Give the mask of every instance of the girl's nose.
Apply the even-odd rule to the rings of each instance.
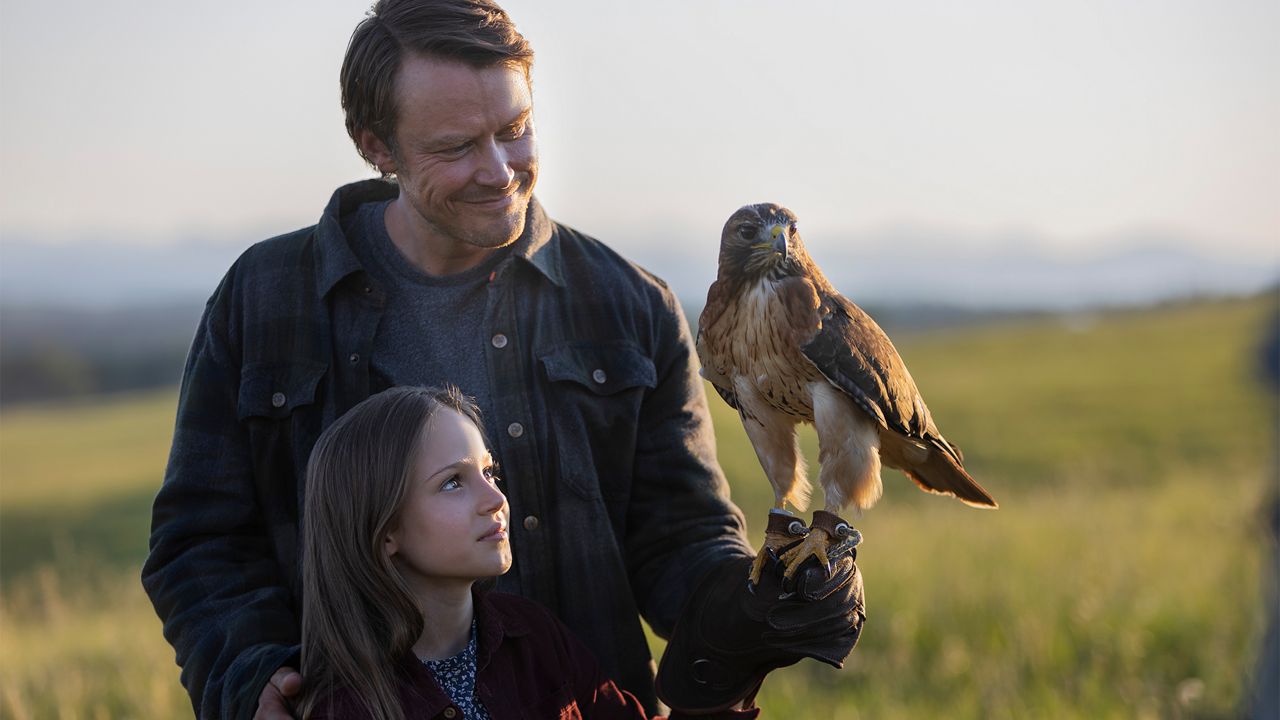
[[[504,509],[507,504],[507,500],[505,496],[497,487],[495,483],[486,480],[481,491],[485,494],[481,497],[480,508],[480,514],[489,515]]]

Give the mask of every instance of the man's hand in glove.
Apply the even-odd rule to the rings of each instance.
[[[827,551],[831,575],[814,561],[801,567],[792,579],[784,580],[782,564],[766,560],[758,587],[749,586],[750,557],[727,561],[707,574],[691,596],[675,628],[661,662],[657,680],[657,694],[668,706],[688,714],[721,712],[744,701],[751,702],[768,672],[810,657],[839,668],[856,643],[865,619],[862,579],[855,562],[858,535],[834,544]]]

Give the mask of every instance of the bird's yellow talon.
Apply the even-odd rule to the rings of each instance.
[[[766,561],[772,554],[772,550],[767,546],[762,548],[753,561],[749,576],[749,582],[752,587],[756,587],[759,585],[764,566]]]
[[[779,559],[785,566],[784,578],[789,580],[808,558],[813,557],[823,566],[828,576],[832,573],[827,553],[827,549],[831,543],[829,535],[820,528],[813,528],[803,539],[800,543],[781,555]]]
[[[765,534],[763,545],[754,559],[749,574],[749,580],[752,587],[758,586],[767,562],[778,563],[785,548],[790,546],[808,530],[800,520],[789,513],[771,512]]]

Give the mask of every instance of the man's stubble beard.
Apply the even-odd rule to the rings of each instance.
[[[504,216],[504,223],[509,217],[511,221],[511,230],[499,236],[468,232],[459,239],[466,243],[475,247],[487,249],[497,249],[509,246],[519,240],[526,230],[528,222],[528,214],[533,198],[533,180],[528,178],[515,193],[514,206],[510,214]]]

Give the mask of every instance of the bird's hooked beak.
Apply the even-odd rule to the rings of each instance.
[[[769,227],[772,238],[772,248],[781,255],[784,261],[788,259],[789,255],[789,248],[786,224],[773,224]]]

